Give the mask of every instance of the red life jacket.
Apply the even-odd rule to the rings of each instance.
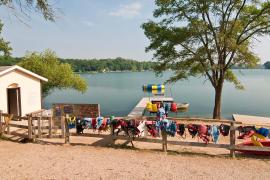
[[[177,112],[177,104],[176,103],[172,103],[171,106],[171,111],[173,112]]]

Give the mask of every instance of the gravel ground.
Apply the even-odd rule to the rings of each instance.
[[[0,179],[128,179],[219,179],[270,179],[270,159],[240,158],[234,160],[224,156],[203,155],[188,153],[168,153],[167,155],[157,150],[135,150],[84,145],[64,145],[60,143],[50,144],[22,144],[14,142],[0,140]]]

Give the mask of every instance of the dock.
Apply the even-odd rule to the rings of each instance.
[[[156,96],[154,97],[143,97],[135,107],[128,115],[128,117],[132,117],[141,116],[143,115],[147,104],[149,102],[157,101],[158,102],[174,102],[174,99],[172,97]]]
[[[269,129],[270,125],[270,117],[265,117],[255,116],[245,115],[233,114],[233,118],[236,122],[240,122],[241,123],[244,125],[252,125],[256,124],[256,126],[261,127],[268,127]]]

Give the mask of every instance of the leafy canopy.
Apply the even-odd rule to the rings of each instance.
[[[270,69],[270,61],[269,61],[265,63],[264,62],[264,66],[266,69]]]
[[[48,79],[48,82],[44,83],[43,87],[43,91],[44,95],[48,95],[49,92],[54,88],[64,89],[68,88],[72,88],[82,92],[85,92],[87,89],[87,84],[85,80],[83,79],[78,75],[74,73],[70,65],[65,63],[60,63],[57,56],[56,55],[53,51],[49,50],[45,50],[44,52],[40,53],[34,52],[28,53],[18,65],[38,74]]]
[[[5,41],[1,36],[2,29],[3,27],[3,25],[0,20],[0,50],[1,56],[2,54],[5,58],[6,57],[10,55],[10,51],[13,49],[9,46],[9,42]]]
[[[15,15],[19,18],[16,14],[16,13],[18,10],[25,15],[29,16],[29,12],[33,11],[33,10],[37,12],[42,14],[45,19],[45,20],[54,21],[55,21],[55,10],[50,2],[52,2],[53,1],[45,0],[0,0],[0,6],[4,6],[14,11]]]
[[[259,58],[251,51],[252,40],[257,37],[269,34],[270,20],[270,1],[250,0],[156,0],[157,9],[154,12],[155,21],[149,21],[142,25],[146,35],[150,40],[150,44],[146,50],[149,51],[154,51],[154,57],[158,60],[159,64],[156,68],[157,73],[161,73],[167,69],[171,69],[175,71],[175,76],[171,77],[167,82],[173,82],[191,76],[203,75],[207,77],[215,89],[221,88],[225,80],[233,83],[238,88],[244,88],[230,69],[232,66],[237,65],[244,67],[253,67],[259,62]]]

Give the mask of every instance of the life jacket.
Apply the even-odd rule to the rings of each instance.
[[[101,131],[107,131],[108,130],[107,119],[103,119],[102,123],[98,130]]]
[[[159,133],[158,132],[153,125],[149,124],[145,125],[147,126],[148,131],[151,136],[156,137],[157,137]]]
[[[170,121],[168,127],[167,125],[166,133],[171,136],[174,137],[177,131],[177,127],[176,122]]]
[[[103,119],[103,117],[98,117],[97,120],[97,124],[96,128],[99,129],[101,126],[103,122],[104,117]]]
[[[193,139],[198,133],[198,126],[200,125],[190,124],[189,124],[188,123],[187,128],[189,132]]]
[[[83,122],[82,125],[83,125],[86,130],[87,128],[90,129],[92,128],[92,118],[85,118],[87,117],[83,118]]]
[[[115,129],[119,127],[120,125],[120,121],[116,119],[113,119],[110,123],[111,128]]]
[[[95,129],[97,128],[97,120],[98,119],[94,118],[92,120],[92,128]]]
[[[256,129],[256,133],[261,135],[265,137],[268,137],[269,135],[269,129],[267,129],[262,127],[260,128],[257,130]]]
[[[165,112],[167,113],[170,109],[169,104],[167,102],[165,105]]]
[[[166,116],[164,108],[159,108],[158,112],[157,113],[157,118],[162,119],[164,119]]]
[[[213,140],[213,141],[216,145],[218,143],[219,135],[220,135],[218,127],[215,125],[213,125],[212,128],[212,132],[211,133]]]
[[[199,125],[198,128],[198,134],[201,139],[206,143],[208,143],[210,140],[208,136],[208,127],[205,125]]]
[[[181,136],[183,137],[183,136],[185,132],[185,125],[184,124],[180,124],[178,125],[178,129],[177,133]]]
[[[220,133],[224,136],[228,136],[229,135],[230,127],[230,126],[223,124],[222,123],[219,127]]]
[[[152,111],[150,112],[157,113],[158,111],[157,104],[152,104]]]
[[[152,112],[152,103],[150,102],[148,102],[146,106],[146,109],[150,112]]]
[[[176,103],[172,103],[171,106],[170,110],[173,112],[177,112],[177,104]]]
[[[76,118],[76,133],[79,134],[83,133],[84,128],[83,127],[82,122],[83,122],[80,118]]]
[[[236,129],[239,131],[239,136],[236,138],[241,139],[246,139],[251,137],[256,131],[256,130],[255,126],[246,126],[242,127],[244,126],[240,126]]]
[[[76,117],[75,116],[73,117],[68,117],[67,120],[68,128],[71,129],[76,127],[75,123],[76,125]]]

